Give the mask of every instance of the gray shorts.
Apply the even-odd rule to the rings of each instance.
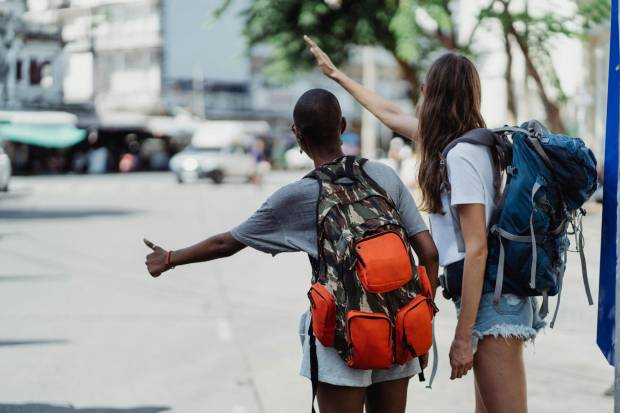
[[[395,365],[389,369],[362,370],[350,368],[342,359],[333,347],[324,347],[317,339],[316,344],[317,348],[318,370],[319,381],[334,385],[356,387],[367,387],[373,384],[388,381],[414,376],[418,374],[421,370],[418,359],[414,359],[403,365]],[[310,369],[310,351],[308,331],[311,317],[308,311],[301,316],[299,328],[299,333],[303,350],[303,356],[300,374],[309,379],[311,378]]]

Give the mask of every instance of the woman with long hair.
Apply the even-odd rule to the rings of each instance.
[[[430,66],[421,90],[422,99],[417,109],[417,118],[409,115],[392,103],[354,81],[336,67],[327,55],[306,35],[305,40],[321,71],[344,88],[363,106],[394,132],[417,142],[421,150],[421,159],[419,167],[419,183],[422,193],[422,207],[429,213],[432,235],[439,252],[439,263],[445,268],[448,278],[462,280],[458,293],[451,296],[457,308],[458,320],[450,350],[451,379],[461,378],[474,369],[476,413],[522,413],[527,411],[526,378],[523,356],[524,342],[534,339],[538,330],[544,325],[538,318],[535,298],[503,294],[497,304],[493,303],[492,285],[485,280],[487,252],[487,230],[497,204],[499,164],[492,149],[485,146],[459,142],[449,153],[446,160],[450,194],[444,189],[441,170],[442,152],[448,144],[473,129],[486,127],[480,111],[481,101],[480,78],[474,65],[467,57],[454,53],[445,53]]]

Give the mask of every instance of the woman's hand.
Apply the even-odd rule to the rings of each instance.
[[[146,260],[145,262],[148,271],[152,277],[157,277],[169,269],[167,261],[168,251],[165,250],[146,239],[143,239],[144,243],[153,251],[146,256]]]
[[[467,338],[463,338],[455,337],[452,343],[449,354],[450,362],[452,369],[450,380],[453,380],[465,376],[469,370],[473,368],[473,350],[471,337]]]
[[[365,108],[375,116],[390,129],[402,136],[414,140],[418,140],[418,128],[417,120],[412,116],[402,111],[400,107],[394,103],[389,101],[350,78],[336,67],[327,54],[322,50],[318,46],[310,37],[304,35],[303,39],[308,46],[311,53],[313,54],[320,69],[325,75],[335,81],[348,92]]]
[[[325,75],[333,79],[334,79],[339,71],[326,53],[308,36],[304,34],[303,38],[308,46],[311,53],[313,54],[320,69]]]

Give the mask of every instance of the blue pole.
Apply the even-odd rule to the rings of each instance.
[[[619,63],[618,0],[612,0],[608,89],[607,112],[605,145],[604,188],[601,248],[600,267],[597,344],[610,364],[615,365],[615,316],[617,252],[618,161],[619,103],[620,75],[618,71]],[[617,381],[616,386],[620,385]]]

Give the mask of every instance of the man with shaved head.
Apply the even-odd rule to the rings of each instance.
[[[145,239],[145,242],[152,250],[145,261],[149,272],[154,278],[176,266],[231,256],[247,246],[274,255],[284,252],[304,252],[314,261],[318,260],[317,235],[317,204],[320,194],[319,182],[309,175],[278,190],[268,198],[258,210],[244,222],[230,230],[183,249],[166,250]],[[311,362],[318,364],[318,402],[321,413],[362,413],[365,403],[369,412],[404,412],[409,378],[421,372],[420,360],[416,358],[405,364],[386,369],[367,370],[350,368],[333,347],[327,347],[316,341],[316,359],[311,360],[309,335],[310,317],[308,311],[302,315],[299,331],[303,345],[301,375],[311,379]],[[340,137],[347,127],[337,98],[325,89],[310,89],[299,98],[294,108],[292,130],[302,151],[312,159],[316,168],[343,160]],[[428,230],[409,191],[390,167],[378,162],[363,162],[363,172],[387,193],[398,211],[411,245],[434,282],[437,272],[437,252]],[[301,268],[291,276],[307,274],[307,269]]]

